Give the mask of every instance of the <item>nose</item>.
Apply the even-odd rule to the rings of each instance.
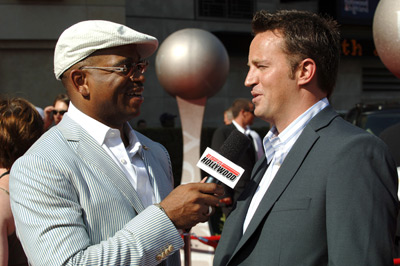
[[[144,83],[145,81],[145,77],[143,73],[140,73],[140,75],[133,75],[130,77],[131,81],[135,82],[139,82]]]
[[[257,84],[257,78],[252,68],[250,68],[245,79],[244,85],[247,87],[252,87]]]

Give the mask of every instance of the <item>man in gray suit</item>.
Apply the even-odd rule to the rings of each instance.
[[[207,221],[224,189],[214,184],[194,183],[180,186],[173,190],[173,180],[170,158],[164,147],[133,130],[127,121],[139,115],[143,97],[144,73],[148,64],[145,58],[153,54],[159,43],[154,37],[133,30],[122,25],[106,21],[84,21],[71,26],[62,33],[55,48],[54,67],[56,78],[61,80],[71,100],[69,108],[62,121],[43,135],[22,158],[15,163],[11,174],[10,189],[12,209],[15,217],[16,229],[28,258],[33,265],[155,265],[160,263],[164,265],[180,265],[179,249],[184,245],[178,229],[190,228],[199,222]]]
[[[258,162],[253,169],[250,183],[240,196],[225,224],[215,256],[214,265],[301,265],[314,266],[333,265],[337,266],[364,265],[382,266],[393,265],[393,247],[398,209],[396,168],[386,146],[376,137],[344,121],[330,106],[328,99],[334,87],[337,74],[340,54],[340,36],[336,22],[309,12],[297,11],[279,11],[273,14],[261,10],[253,18],[252,27],[255,35],[250,46],[248,60],[249,70],[244,84],[251,88],[256,116],[274,125],[263,140],[267,158]]]

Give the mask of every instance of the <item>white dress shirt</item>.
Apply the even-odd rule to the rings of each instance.
[[[232,124],[235,126],[238,131],[246,135],[247,135],[244,128],[239,125],[236,121],[232,120]]]
[[[269,165],[252,199],[243,225],[243,234],[244,234],[262,199],[267,191],[275,176],[287,155],[309,121],[324,108],[329,105],[328,99],[324,98],[312,106],[295,120],[285,129],[280,134],[277,130],[275,126],[272,127],[265,137],[263,141],[266,159]]]
[[[138,194],[145,208],[155,202],[155,197],[153,188],[150,183],[149,176],[141,155],[143,147],[137,138],[135,133],[129,124],[130,123],[125,123],[123,130],[125,135],[128,136],[129,146],[125,147],[118,129],[111,128],[88,116],[79,110],[71,103],[66,114],[83,128],[102,146],[124,173]]]
[[[252,137],[253,143],[255,149],[256,155],[256,160],[257,160],[261,159],[264,155],[264,150],[261,139],[258,133],[250,128],[250,126],[247,126],[246,129],[246,135],[250,135]]]

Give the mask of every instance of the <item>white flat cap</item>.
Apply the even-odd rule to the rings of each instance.
[[[84,59],[97,50],[119,46],[130,44],[137,44],[137,49],[141,58],[145,58],[148,57],[154,53],[158,46],[158,41],[156,38],[146,34],[141,33],[123,25],[108,21],[100,20],[89,20],[80,22],[68,28],[61,34],[55,47],[54,62],[54,72],[57,79],[59,80],[62,74],[72,66],[80,61]]]

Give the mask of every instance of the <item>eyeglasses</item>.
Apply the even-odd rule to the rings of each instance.
[[[140,60],[142,61],[126,64],[121,67],[105,67],[87,66],[83,66],[78,69],[82,69],[80,70],[89,69],[95,69],[112,72],[117,72],[126,77],[130,77],[135,74],[139,73],[143,74],[146,70],[149,64],[150,63],[146,60]]]
[[[53,109],[52,114],[55,115],[59,114],[63,116],[67,111],[68,110],[54,110]]]

